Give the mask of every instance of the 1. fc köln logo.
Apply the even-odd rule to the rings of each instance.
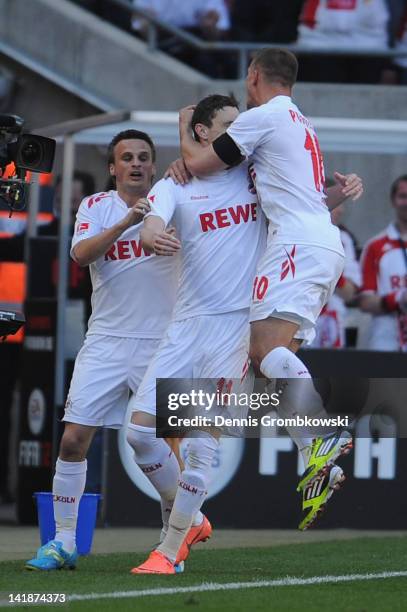
[[[291,271],[293,279],[295,277],[296,267],[294,261],[296,249],[296,245],[294,245],[290,253],[285,249],[284,249],[287,255],[287,259],[282,263],[280,281],[282,281],[286,278],[290,271]]]

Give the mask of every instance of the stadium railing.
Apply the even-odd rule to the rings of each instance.
[[[158,32],[161,30],[171,35],[176,39],[195,49],[207,52],[235,53],[238,57],[238,79],[245,79],[251,53],[264,47],[275,48],[283,48],[291,51],[297,55],[326,55],[394,58],[407,57],[407,51],[391,49],[386,50],[374,48],[357,49],[353,47],[345,48],[329,47],[323,48],[307,47],[296,44],[275,44],[268,41],[262,42],[211,42],[203,40],[191,33],[171,25],[132,4],[131,0],[106,0],[111,4],[129,12],[129,16],[135,14],[147,22],[147,31],[146,42],[151,52],[159,50],[159,39]]]

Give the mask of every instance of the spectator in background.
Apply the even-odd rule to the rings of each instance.
[[[231,7],[232,36],[234,40],[257,42],[290,43],[295,41],[297,37],[297,23],[303,0],[291,0],[287,3],[280,0],[234,0]]]
[[[346,344],[345,332],[346,322],[347,305],[355,296],[361,284],[361,277],[359,264],[357,258],[354,237],[340,222],[345,207],[341,205],[332,210],[331,215],[332,222],[340,229],[340,234],[345,254],[345,264],[343,273],[338,282],[335,292],[323,309],[318,319],[316,327],[316,337],[311,348],[344,348]],[[327,178],[325,182],[325,187],[330,187],[336,184],[334,180]]]
[[[369,339],[369,348],[373,350],[388,351],[400,351],[407,352],[407,173],[397,178],[391,186],[390,196],[396,219],[382,232],[370,240],[364,248],[362,255],[362,291],[359,298],[359,305],[362,311],[373,314]]]
[[[223,0],[189,0],[181,2],[177,0],[133,0],[134,7],[142,9],[166,23],[175,27],[180,28],[207,41],[219,41],[229,38],[230,22],[228,6]],[[223,76],[222,71],[224,67],[222,58],[217,54],[200,52],[189,46],[183,44],[181,40],[164,34],[160,40],[160,45],[163,50],[214,78]],[[133,21],[133,29],[141,33],[145,32],[147,24],[135,14]]]
[[[301,14],[298,32],[298,45],[305,47],[344,49],[349,48],[357,50],[368,49],[381,50],[386,51],[389,47],[389,38],[388,25],[390,13],[385,0],[306,0]],[[320,56],[304,56],[301,61],[300,70],[300,80],[323,82],[368,83],[379,83],[382,73],[389,63],[385,59],[368,57]]]

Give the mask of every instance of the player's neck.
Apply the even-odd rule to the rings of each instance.
[[[407,221],[405,221],[398,219],[396,222],[396,226],[398,230],[400,232],[400,236],[404,239],[402,240],[407,240]]]
[[[144,190],[134,191],[129,191],[119,186],[118,185],[117,191],[119,196],[127,205],[130,208],[136,204],[139,199],[147,197],[148,191]]]
[[[264,104],[268,102],[274,98],[278,96],[286,96],[291,97],[291,89],[287,87],[284,87],[278,84],[265,84],[259,93],[259,99],[260,105]]]

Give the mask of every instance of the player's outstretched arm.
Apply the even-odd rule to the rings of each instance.
[[[354,201],[358,200],[363,195],[363,181],[359,176],[353,173],[351,174],[345,175],[335,172],[334,177],[336,185],[326,189],[327,199],[326,203],[329,209],[332,210],[350,198]]]
[[[199,176],[207,175],[220,170],[227,168],[228,165],[222,161],[215,151],[212,144],[204,147],[193,139],[191,129],[191,120],[194,109],[194,105],[181,109],[179,116],[179,124],[181,153],[182,157],[189,172],[194,176]]]
[[[171,256],[176,254],[180,250],[181,246],[180,242],[174,235],[174,231],[173,229],[165,231],[165,223],[163,219],[157,216],[152,215],[145,219],[140,235],[141,239],[141,243],[145,251],[163,256]]]
[[[82,240],[76,244],[73,250],[73,256],[75,260],[80,266],[84,267],[92,263],[102,256],[111,248],[114,243],[122,234],[126,230],[133,225],[136,225],[142,221],[145,215],[150,209],[149,201],[145,198],[138,200],[136,204],[130,208],[128,213],[124,219],[110,228],[94,236]]]

